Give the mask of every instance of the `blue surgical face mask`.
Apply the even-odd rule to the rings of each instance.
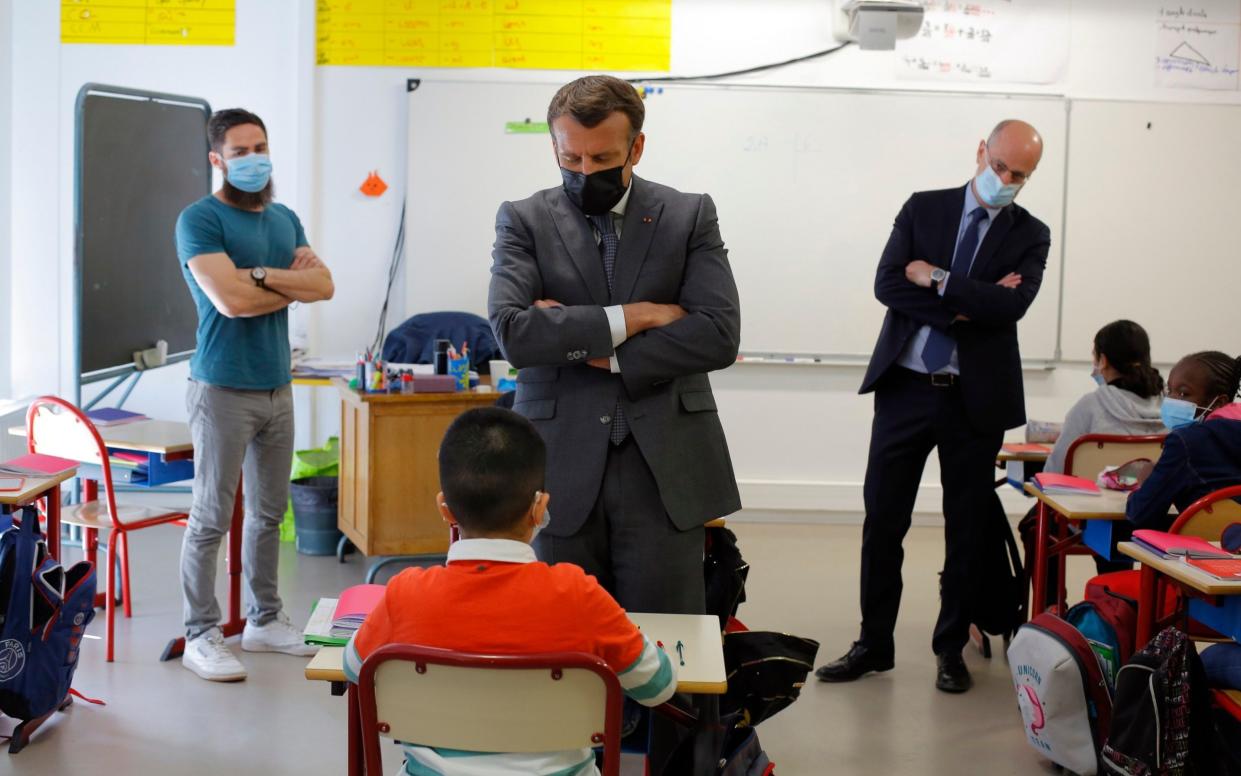
[[[976,192],[984,205],[995,208],[999,208],[1011,204],[1022,187],[1022,184],[1004,184],[992,167],[989,155],[985,153],[985,162],[984,169],[975,178]]]
[[[1193,403],[1183,399],[1169,398],[1164,398],[1161,405],[1161,420],[1169,430],[1175,430],[1192,424],[1197,419],[1199,407]]]
[[[262,191],[269,184],[272,168],[269,157],[265,154],[250,154],[243,156],[226,160],[226,177],[229,183],[240,190],[249,193],[256,193]]]
[[[1101,387],[1107,384],[1105,379],[1096,365],[1092,370],[1091,375],[1092,378],[1097,385]]]

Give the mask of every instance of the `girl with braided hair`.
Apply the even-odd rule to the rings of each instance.
[[[1173,505],[1182,510],[1201,497],[1221,488],[1241,484],[1241,404],[1234,402],[1241,387],[1241,359],[1216,351],[1204,351],[1183,357],[1170,372],[1161,414],[1169,432],[1162,454],[1146,481],[1130,496],[1126,511],[1128,520],[1141,527],[1165,530],[1173,522],[1167,511]]]

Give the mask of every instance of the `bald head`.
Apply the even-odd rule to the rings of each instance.
[[[1032,125],[1018,119],[1008,119],[997,124],[985,141],[980,141],[976,154],[977,174],[981,174],[989,165],[1004,186],[1022,187],[1036,169],[1043,153],[1043,142],[1041,136]]]

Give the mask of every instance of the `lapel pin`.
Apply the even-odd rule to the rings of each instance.
[[[652,223],[653,219],[649,216],[644,216],[643,219],[643,223],[648,224]]]

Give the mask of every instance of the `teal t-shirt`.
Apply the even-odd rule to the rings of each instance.
[[[209,195],[191,204],[180,214],[176,226],[176,242],[179,261],[198,312],[197,349],[191,361],[191,377],[197,381],[223,387],[252,390],[272,390],[291,382],[291,358],[288,334],[287,309],[251,318],[228,318],[219,312],[198,284],[187,264],[195,256],[224,252],[238,268],[265,267],[285,270],[292,265],[294,249],[308,244],[302,225],[292,210],[273,202],[257,213],[232,207]]]

